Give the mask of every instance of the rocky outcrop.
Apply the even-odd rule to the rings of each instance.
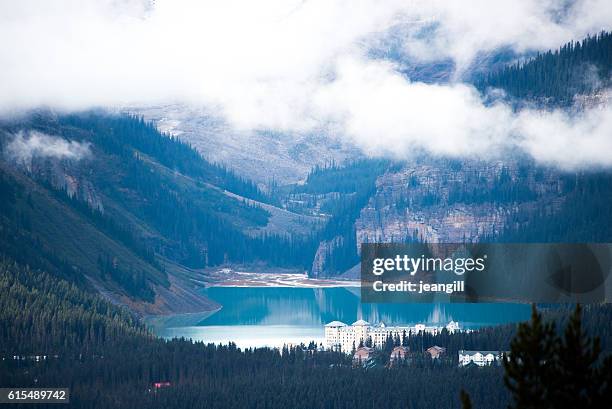
[[[310,277],[324,277],[328,275],[326,272],[326,262],[329,255],[335,247],[342,245],[343,240],[343,236],[337,236],[332,239],[320,242],[315,255],[312,265],[310,273]]]
[[[517,215],[533,214],[544,209],[548,212],[555,212],[563,202],[563,180],[558,173],[516,161],[497,162],[465,161],[460,163],[448,162],[442,164],[430,163],[407,164],[399,170],[387,173],[378,179],[376,193],[362,211],[355,225],[358,245],[364,242],[398,242],[415,239],[427,242],[448,242],[477,241],[498,235]]]
[[[93,184],[88,178],[84,167],[80,166],[78,161],[47,158],[33,158],[27,167],[17,163],[14,165],[22,167],[22,169],[36,178],[50,184],[56,189],[64,190],[68,195],[88,204],[93,209],[104,212],[104,206],[100,196]]]

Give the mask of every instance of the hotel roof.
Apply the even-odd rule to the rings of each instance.
[[[370,323],[362,319],[356,321],[351,325],[354,326],[369,326],[370,324]]]
[[[472,356],[478,353],[482,354],[483,355],[490,355],[488,354],[496,355],[504,353],[508,353],[506,351],[502,351],[482,350],[458,350],[459,354],[465,355]]]
[[[348,326],[344,323],[339,321],[333,321],[325,325],[325,327],[341,327]]]

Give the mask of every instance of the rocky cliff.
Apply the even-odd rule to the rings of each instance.
[[[444,242],[477,241],[494,237],[517,217],[531,214],[535,215],[536,211],[555,212],[564,200],[564,179],[556,172],[515,161],[500,162],[465,161],[463,162],[427,162],[407,164],[397,171],[386,173],[377,180],[377,192],[362,211],[355,225],[358,245],[364,242],[394,242],[412,240],[431,242]]]

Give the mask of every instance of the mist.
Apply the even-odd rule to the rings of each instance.
[[[49,135],[36,131],[21,131],[14,135],[12,139],[7,145],[4,153],[8,159],[28,167],[30,166],[34,158],[45,158],[79,160],[83,159],[91,155],[90,144],[76,141],[70,141],[58,136]]]
[[[566,42],[612,28],[612,3],[603,0],[561,1],[514,0],[453,2],[439,1],[354,0],[350,1],[195,1],[87,0],[65,0],[45,2],[29,1],[0,3],[0,116],[39,107],[49,107],[61,111],[75,111],[96,107],[117,107],[178,102],[207,108],[238,130],[271,130],[290,133],[323,130],[337,135],[371,155],[406,157],[418,152],[454,157],[494,158],[516,148],[543,163],[569,169],[597,166],[612,167],[612,158],[601,153],[611,149],[611,108],[593,107],[579,113],[527,109],[516,112],[503,103],[485,104],[475,89],[457,81],[446,84],[423,84],[403,76],[397,63],[383,57],[389,40],[400,44],[400,53],[406,61],[430,62],[450,58],[455,63],[457,80],[478,54],[506,47],[520,53],[556,48]]]

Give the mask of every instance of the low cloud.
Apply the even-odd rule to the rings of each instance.
[[[370,154],[405,157],[417,151],[449,156],[500,156],[508,149],[520,149],[536,159],[570,169],[587,165],[612,166],[611,160],[600,153],[610,146],[608,127],[611,109],[589,110],[579,115],[528,110],[517,113],[504,104],[485,105],[476,91],[465,83],[423,84],[407,79],[393,60],[428,62],[449,59],[455,63],[457,79],[478,55],[504,48],[520,52],[544,50],[612,27],[612,3],[607,0],[554,1],[550,0],[449,1],[443,0],[274,0],[252,1],[102,0],[60,0],[48,2],[26,1],[0,3],[0,37],[13,40],[0,42],[0,114],[44,106],[67,110],[179,102],[206,107],[238,130],[267,129],[282,132],[302,132],[322,129],[353,142]]]
[[[5,153],[9,159],[21,164],[29,166],[34,158],[45,158],[62,159],[79,160],[88,157],[91,153],[89,143],[84,142],[70,141],[58,136],[53,136],[35,131],[19,131],[5,148]]]
[[[473,155],[485,157],[497,153],[502,146],[512,144],[506,138],[509,132],[512,113],[510,108],[502,104],[484,106],[476,89],[464,84],[439,85],[411,82],[396,72],[391,64],[346,60],[340,64],[335,81],[318,91],[314,99],[315,111],[330,123],[341,126],[341,132],[371,155],[392,155],[398,157],[408,157],[423,150],[431,154],[457,157]]]
[[[477,90],[466,84],[439,85],[411,82],[397,72],[391,64],[347,60],[340,64],[335,80],[314,94],[310,111],[317,113],[320,122],[332,124],[340,134],[344,135],[368,154],[405,158],[424,152],[435,155],[458,158],[499,158],[519,150],[539,162],[565,169],[612,166],[612,108],[608,105],[596,105],[579,112],[568,112],[563,110],[545,111],[533,109],[514,110],[505,103],[484,104]]]
[[[612,167],[612,110],[611,106],[592,108],[575,115],[562,111],[546,112],[531,110],[521,111],[515,118],[513,131],[517,136],[517,146],[540,162],[566,169],[574,169],[592,167]]]

